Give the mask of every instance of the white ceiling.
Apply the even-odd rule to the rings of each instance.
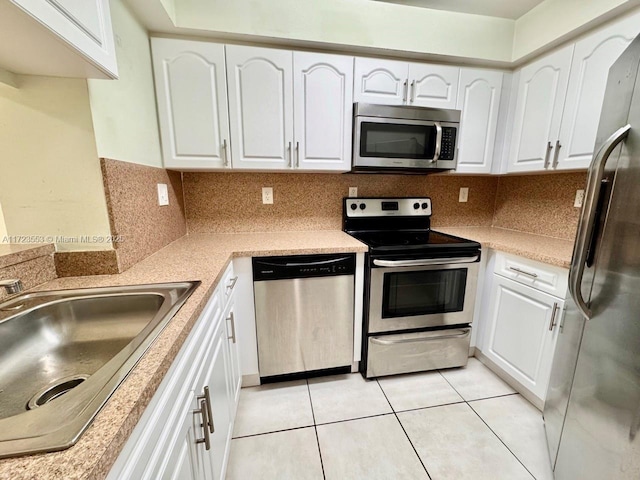
[[[459,12],[490,16],[517,19],[542,2],[544,0],[374,0],[390,3],[426,8]]]

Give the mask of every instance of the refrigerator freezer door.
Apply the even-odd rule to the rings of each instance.
[[[595,251],[595,268],[589,303],[591,317],[585,324],[555,467],[555,480],[592,479],[640,479],[640,439],[638,433],[640,410],[640,82],[636,80],[640,53],[640,38],[637,38],[621,58],[635,58],[635,65],[628,65],[628,80],[632,79],[635,84],[627,121],[632,127],[622,146],[615,175],[609,177],[613,184],[607,213]]]

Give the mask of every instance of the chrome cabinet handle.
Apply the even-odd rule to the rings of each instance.
[[[295,167],[298,168],[299,166],[300,155],[299,146],[299,142],[296,142],[296,160]]]
[[[208,421],[206,399],[200,399],[200,408],[193,411],[194,415],[200,414],[202,417],[202,425],[204,434],[202,438],[197,438],[195,443],[198,444],[204,443],[206,451],[211,449],[210,440],[210,435],[208,427],[207,429]]]
[[[529,276],[533,278],[537,278],[538,276],[537,274],[528,272],[525,271],[515,267],[509,267],[509,269],[518,273],[519,274],[523,274]]]
[[[292,142],[288,142],[288,155],[289,159],[287,167],[292,168],[292,154],[293,156],[292,147]]]
[[[603,177],[606,163],[613,150],[628,136],[631,126],[627,124],[616,131],[606,140],[595,156],[590,166],[584,204],[578,227],[569,274],[569,291],[578,309],[588,321],[593,313],[582,296],[581,286],[591,238],[593,236],[600,191],[600,187]]]
[[[553,148],[551,144],[551,142],[548,142],[547,148],[546,150],[544,162],[544,166],[543,168],[547,169],[549,164],[550,154],[550,153]]]
[[[231,340],[232,340],[232,343],[236,344],[236,335],[235,322],[234,313],[232,312],[231,311],[229,317],[226,318],[226,321],[230,321],[231,323],[231,327],[232,331],[231,336],[226,337]]]
[[[559,159],[559,153],[562,146],[559,141],[560,140],[557,140],[555,146],[554,156],[553,161],[551,166],[555,169],[557,167]]]
[[[440,122],[435,121],[434,125],[436,129],[436,141],[435,148],[434,157],[431,161],[431,163],[436,163],[439,158],[441,152],[442,134],[442,128]]]
[[[227,150],[227,143],[226,139],[223,139],[222,149],[223,153],[223,164],[225,167],[229,166]]]
[[[418,266],[441,265],[463,263],[471,263],[475,262],[479,259],[479,255],[471,257],[461,257],[445,258],[427,259],[405,260],[397,260],[399,261],[374,259],[372,264],[382,267],[405,267]]]
[[[549,331],[553,331],[554,328],[556,324],[556,319],[558,308],[558,303],[554,302],[551,318],[549,326]]]
[[[197,397],[197,401],[206,401],[205,405],[207,408],[207,424],[211,433],[215,433],[215,427],[213,421],[213,415],[211,403],[210,391],[208,386],[204,386],[204,394]]]
[[[238,280],[238,276],[236,276],[232,278],[229,283],[226,287],[226,289],[230,291],[233,290]]]
[[[460,338],[468,336],[470,332],[470,329],[468,329],[458,334],[450,334],[438,336],[431,336],[412,338],[393,340],[386,340],[378,338],[372,337],[371,340],[372,343],[382,345],[390,345],[408,343],[412,343],[424,341],[428,341],[445,339],[456,338]]]
[[[407,101],[408,82],[408,80],[405,80],[403,84],[403,103],[406,103]]]
[[[414,79],[411,83],[410,87],[409,94],[410,103],[413,103],[415,99],[415,81]]]

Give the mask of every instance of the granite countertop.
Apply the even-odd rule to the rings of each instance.
[[[493,227],[448,227],[433,229],[441,232],[474,240],[481,243],[483,247],[491,248],[545,263],[565,268],[569,268],[572,256],[574,242],[567,240]]]
[[[0,460],[0,479],[71,479],[104,478],[107,474],[162,380],[218,283],[226,267],[233,257],[350,252],[366,252],[368,247],[341,231],[310,231],[304,232],[253,233],[243,234],[195,234],[182,237],[121,274],[84,277],[57,278],[36,288],[42,290],[197,280],[202,282],[162,332],[96,417],[91,425],[74,446],[64,451]],[[8,255],[21,255],[18,249]]]
[[[0,244],[0,268],[3,268],[30,260],[35,258],[53,253],[55,249],[53,244]]]

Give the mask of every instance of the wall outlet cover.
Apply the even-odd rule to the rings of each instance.
[[[164,206],[169,205],[169,200],[168,189],[167,184],[157,184],[158,201],[158,205],[160,206]]]
[[[358,196],[358,188],[356,187],[349,187],[349,192],[348,196],[351,198],[354,198]]]
[[[263,187],[262,190],[262,203],[265,204],[273,204],[273,188],[271,187]]]
[[[459,202],[467,202],[468,200],[469,187],[461,187],[459,193]]]
[[[582,207],[584,201],[585,191],[584,189],[580,189],[576,191],[576,194],[574,202],[574,207],[578,208]]]

